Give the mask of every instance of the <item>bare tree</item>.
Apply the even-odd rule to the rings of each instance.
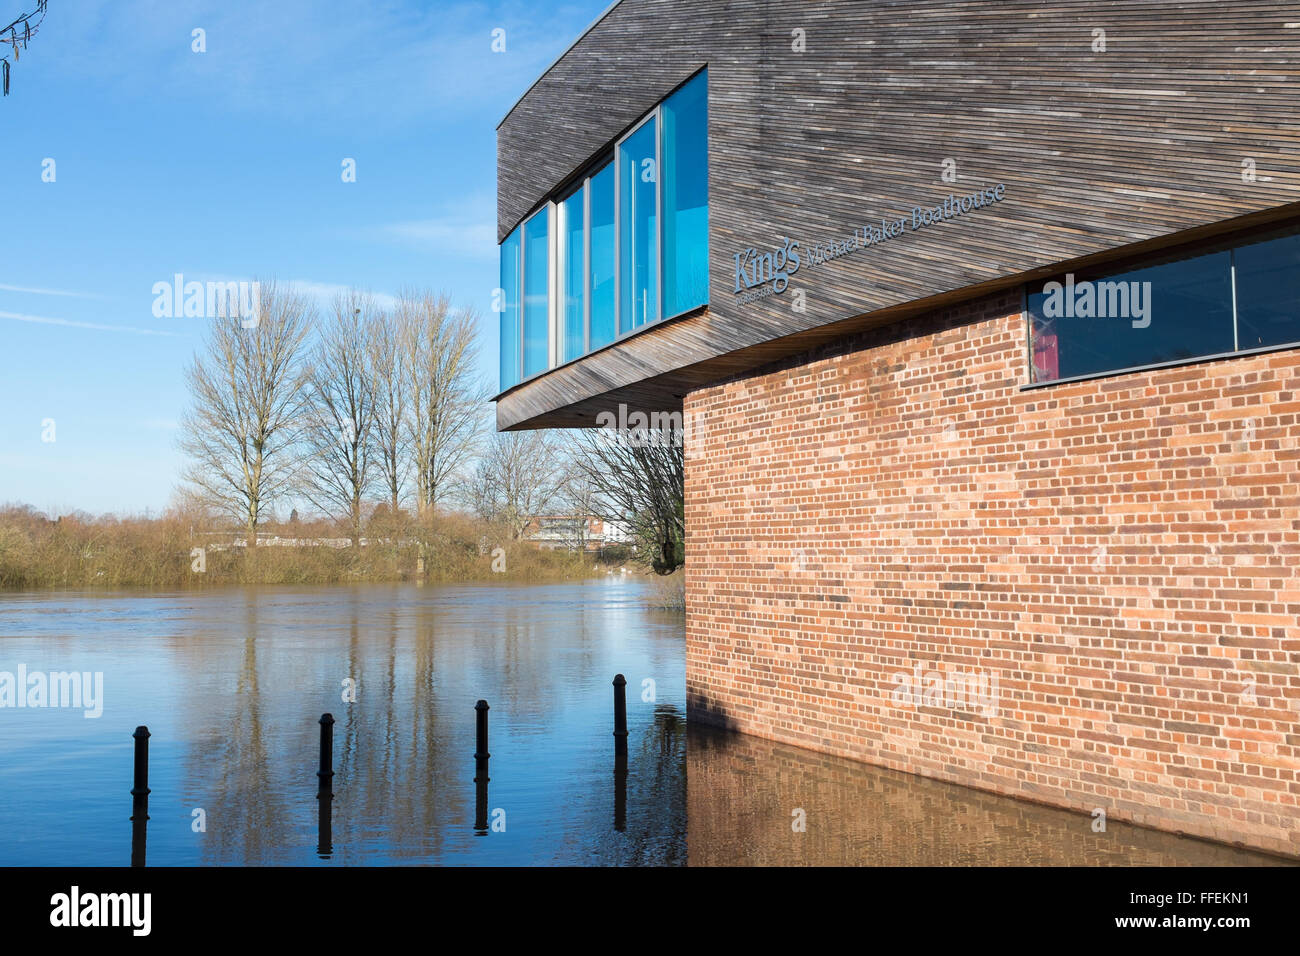
[[[653,570],[661,574],[669,574],[684,562],[684,459],[681,429],[650,427],[634,429],[591,428],[576,434],[573,445],[575,467],[595,488],[594,507],[606,524],[627,526],[637,542],[648,549]]]
[[[353,290],[335,297],[331,319],[323,325],[312,355],[302,437],[304,457],[299,485],[302,494],[324,513],[344,518],[348,523],[353,549],[360,548],[363,501],[375,478],[376,469],[372,460],[372,437],[376,415],[375,382],[370,369],[370,331],[378,310],[371,296]]]
[[[244,525],[250,547],[255,547],[258,519],[290,486],[297,421],[304,399],[307,377],[303,361],[305,341],[315,317],[307,298],[269,282],[257,285],[257,311],[252,323],[237,316],[213,319],[201,353],[197,353],[185,373],[192,403],[182,422],[181,448],[193,459],[184,476],[210,500]]]
[[[407,455],[409,399],[406,350],[402,328],[405,310],[378,314],[370,327],[369,350],[369,373],[373,386],[375,411],[372,432],[375,461],[392,516],[396,517],[409,468]]]
[[[476,316],[472,310],[456,312],[445,295],[421,294],[402,294],[398,309],[402,324],[409,399],[409,448],[415,476],[417,510],[422,514],[431,513],[451,490],[454,482],[474,452],[480,436],[483,404],[488,396],[474,367],[477,356],[475,337]]]
[[[513,540],[522,537],[531,519],[542,514],[560,499],[564,472],[559,444],[549,432],[541,431],[493,433],[479,462],[471,486],[474,509],[482,519],[502,523]]]
[[[573,521],[567,529],[566,543],[571,549],[582,553],[586,551],[590,537],[589,520],[593,517],[599,517],[598,488],[586,472],[571,461],[566,464],[560,488],[559,498],[565,511],[573,516]]]

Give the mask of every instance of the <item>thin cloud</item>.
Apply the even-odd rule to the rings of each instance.
[[[495,223],[495,207],[491,200],[481,201],[470,200],[428,218],[387,223],[363,228],[358,238],[371,241],[394,242],[455,257],[470,259],[495,259],[498,253]]]
[[[319,282],[308,280],[289,280],[289,284],[302,293],[316,298],[320,304],[325,305],[331,304],[336,296],[343,295],[353,291],[353,287],[341,284]],[[383,309],[393,309],[398,301],[395,296],[387,293],[374,292],[364,289],[356,289],[361,293],[370,296],[377,306]]]
[[[278,280],[283,285],[292,289],[298,293],[313,298],[322,310],[331,306],[336,296],[345,295],[354,291],[370,296],[377,306],[382,309],[392,309],[397,303],[396,296],[383,292],[376,292],[364,287],[302,279]],[[199,273],[189,278],[201,282],[252,282],[261,280],[217,274]]]
[[[485,254],[496,255],[496,229],[490,222],[469,222],[448,218],[439,218],[395,223],[382,227],[383,232],[392,237],[435,245],[461,249],[483,247]]]
[[[37,324],[88,329],[101,331],[124,332],[132,334],[175,337],[177,333],[135,327],[84,322],[59,318],[36,316],[4,311],[0,311],[0,318]]]
[[[19,286],[0,283],[0,291],[5,291],[28,294],[54,296],[93,299],[100,299],[104,296],[87,293],[72,291]]]
[[[494,196],[480,193],[466,196],[456,201],[442,204],[429,211],[433,214],[423,218],[375,224],[347,233],[348,238],[390,243],[394,242],[426,251],[434,251],[451,258],[495,260],[498,254],[496,230],[496,205]]]

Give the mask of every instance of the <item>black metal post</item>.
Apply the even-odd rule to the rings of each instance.
[[[627,739],[628,735],[626,711],[626,680],[622,674],[617,674],[613,680],[614,694],[614,730],[616,755],[620,754],[627,755]]]
[[[333,774],[332,761],[333,726],[335,722],[331,713],[325,713],[319,718],[320,732],[318,782],[318,838],[317,853],[321,859],[329,859],[332,852],[332,780]]]
[[[147,727],[142,725],[137,727],[133,734],[134,742],[134,780],[131,792],[133,798],[132,827],[132,867],[144,867],[146,863],[146,853],[149,787],[148,782],[148,741],[151,735]]]
[[[332,798],[332,779],[333,775],[332,764],[332,744],[334,719],[330,713],[325,713],[319,718],[320,730],[320,746],[319,755],[318,788],[317,799],[327,800]]]
[[[475,759],[476,773],[474,778],[475,788],[475,817],[474,828],[477,834],[484,835],[488,832],[488,785],[489,779],[488,718],[489,704],[481,698],[475,705],[476,715],[476,746]]]
[[[131,793],[133,797],[133,819],[141,814],[147,820],[148,795],[151,791],[148,785],[148,741],[151,735],[147,727],[142,725],[137,727],[133,734],[134,742],[134,783]]]
[[[486,700],[481,699],[475,704],[476,716],[476,746],[475,759],[487,759],[491,756],[488,750],[488,712],[490,708]]]
[[[317,852],[320,859],[329,859],[332,853],[332,801],[330,797],[323,797],[318,800],[318,839]]]
[[[614,829],[620,833],[626,830],[627,797],[628,758],[626,750],[615,755],[614,784]]]

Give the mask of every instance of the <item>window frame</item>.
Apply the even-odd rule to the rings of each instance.
[[[709,69],[705,64],[677,84],[631,127],[579,169],[583,170],[561,190],[555,191],[514,226],[520,232],[518,274],[519,292],[518,315],[518,381],[500,391],[505,393],[559,368],[582,359],[662,323],[707,309],[712,289],[702,302],[665,316],[665,301],[663,257],[663,161],[664,141],[663,104]],[[655,214],[654,244],[656,316],[633,328],[626,328],[622,309],[621,242],[621,178],[618,163],[621,146],[652,120],[655,124],[654,150],[655,172]],[[614,178],[614,240],[614,338],[593,350],[591,344],[593,290],[590,283],[592,260],[591,180],[609,167]],[[525,226],[541,213],[548,212],[548,367],[531,375],[525,375]],[[583,298],[583,352],[572,359],[564,358],[564,309],[558,294],[563,287],[561,255],[563,249],[561,204],[581,191],[583,195],[583,272],[586,277]],[[708,123],[709,89],[706,78],[706,117],[705,162],[709,153]]]
[[[592,181],[608,169],[614,186],[612,199],[614,243],[613,256],[613,281],[614,337],[600,346],[597,350],[605,348],[619,340],[618,327],[618,210],[616,150],[612,147],[607,151],[603,151],[598,159],[589,165],[582,177],[582,183],[587,195],[584,230],[584,243],[586,247],[586,274],[587,284],[586,307],[586,331],[583,354],[579,359],[592,354],[591,337],[592,308],[594,304],[594,287],[591,282],[593,221],[592,216]]]
[[[554,338],[555,330],[555,223],[554,200],[549,200],[520,221],[519,302],[519,357],[520,379],[518,385],[545,374],[554,368],[555,346]],[[527,333],[527,225],[542,215],[546,215],[547,237],[547,359],[546,368],[526,376]]]
[[[514,319],[516,348],[515,375],[516,381],[511,385],[506,387],[503,391],[515,387],[523,382],[523,281],[522,273],[523,263],[523,242],[524,236],[523,221],[522,219],[499,245],[499,249],[517,236],[516,249],[515,278],[515,298]],[[502,312],[510,311],[505,300],[506,289],[502,286]],[[499,251],[498,264],[498,279],[501,279],[500,266],[501,255]],[[499,351],[503,346],[499,336]],[[498,360],[498,372],[502,363]]]
[[[615,221],[615,343],[630,334],[659,323],[662,319],[662,292],[656,288],[656,315],[654,319],[647,318],[641,325],[625,330],[623,326],[622,291],[622,201],[621,188],[622,178],[619,166],[620,152],[624,143],[653,120],[655,126],[655,240],[656,286],[662,285],[662,183],[661,160],[662,141],[661,102],[615,141],[613,154],[615,195],[614,199]]]
[[[709,165],[709,96],[708,69],[704,67],[692,74],[665,96],[655,108],[659,113],[657,144],[657,161],[660,165],[659,171],[658,208],[657,213],[659,226],[657,230],[659,247],[659,317],[657,322],[667,321],[708,306],[712,293],[712,284],[708,282],[708,229],[713,219],[707,213],[710,209],[712,193],[708,188]],[[666,127],[662,115],[663,105],[700,77],[704,77],[705,125],[705,166],[706,202],[706,243],[706,284],[708,288],[704,302],[667,315],[664,314],[667,299],[666,280],[667,272],[663,263],[663,237],[665,230],[663,206],[663,188],[664,176],[662,168],[664,143],[666,139]]]
[[[592,285],[590,280],[591,268],[591,193],[590,183],[592,176],[589,174],[583,177],[581,187],[583,194],[583,252],[584,256],[583,279],[583,308],[584,312],[583,323],[583,344],[582,357],[590,353],[591,330]]]
[[[588,354],[590,338],[590,299],[589,284],[590,256],[590,175],[585,175],[566,191],[559,194],[553,202],[556,209],[555,277],[556,351],[548,371]],[[581,247],[583,284],[582,293],[583,312],[582,319],[582,353],[572,359],[565,357],[567,311],[565,301],[568,291],[567,275],[569,262],[564,254],[569,231],[565,206],[580,193],[582,197],[583,226]]]
[[[1202,241],[1177,245],[1140,256],[1129,256],[1108,263],[1077,268],[1076,281],[1100,282],[1121,274],[1167,263],[1192,260],[1222,252],[1229,253],[1229,278],[1234,347],[1232,351],[1205,354],[1103,370],[1042,381],[1034,381],[1033,347],[1034,343],[1033,316],[1029,308],[1031,291],[1076,270],[1063,266],[1038,280],[1021,284],[1021,315],[1025,331],[1025,359],[1026,381],[1018,387],[1021,392],[1142,372],[1180,367],[1300,348],[1300,340],[1240,349],[1238,288],[1236,254],[1238,249],[1300,234],[1300,219],[1288,219]]]

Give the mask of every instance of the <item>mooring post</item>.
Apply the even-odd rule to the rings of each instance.
[[[328,796],[318,799],[318,836],[317,853],[320,859],[328,860],[332,853],[332,800]]]
[[[627,799],[628,757],[625,749],[615,754],[614,779],[614,829],[620,833],[626,830]]]
[[[317,798],[323,800],[328,800],[332,798],[332,743],[334,719],[330,713],[325,713],[319,718],[320,730],[319,767],[318,776],[319,784]]]
[[[131,867],[145,867],[148,812],[148,798],[150,791],[148,784],[148,743],[150,733],[146,726],[141,725],[137,727],[133,734],[134,742],[134,779],[131,793],[133,798]]]
[[[149,790],[148,784],[148,741],[151,736],[147,726],[142,725],[137,727],[133,734],[134,742],[134,784],[131,791],[133,798],[133,820],[139,817],[148,820],[147,809]]]
[[[627,740],[628,734],[626,712],[626,680],[622,674],[617,674],[613,680],[614,694],[614,721],[615,753],[625,755],[627,752]]]
[[[490,756],[488,749],[488,712],[490,708],[486,700],[481,699],[475,704],[476,716],[476,751],[474,756],[476,760],[487,760]]]
[[[318,781],[318,836],[317,853],[321,859],[329,859],[332,852],[332,740],[334,719],[330,713],[324,713],[319,720],[320,730],[320,739]]]
[[[488,785],[489,779],[488,716],[489,706],[486,700],[481,699],[475,704],[476,718],[475,785],[475,817],[474,830],[481,835],[488,833]]]

